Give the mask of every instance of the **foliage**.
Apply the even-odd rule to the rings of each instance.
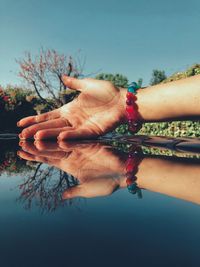
[[[0,144],[1,148],[0,159],[0,177],[2,174],[6,174],[10,176],[18,174],[22,174],[20,175],[31,173],[29,172],[35,169],[35,165],[33,164],[26,164],[29,163],[24,160],[18,158],[20,157],[17,157],[16,150],[16,144],[14,144],[10,142],[9,143],[1,142]]]
[[[137,134],[154,135],[166,136],[177,137],[187,136],[194,137],[200,137],[200,122],[198,121],[195,122],[191,121],[176,121],[172,122],[164,122],[148,123],[144,123],[142,129]],[[181,79],[200,74],[200,64],[194,64],[186,70],[182,72],[178,72],[172,75],[167,78],[164,71],[160,71],[156,70],[153,71],[153,77],[151,83],[152,84],[156,84],[161,82],[164,83]],[[127,125],[120,125],[116,130],[117,133],[122,134],[128,133]],[[165,78],[163,81],[164,76]]]
[[[186,70],[182,72],[178,72],[170,76],[164,80],[163,79],[163,83],[165,83],[173,81],[178,80],[189,77],[194,76],[200,74],[200,64],[195,64],[193,65]]]
[[[157,123],[159,122],[153,123],[144,123],[141,129],[137,134],[148,135],[156,136],[157,135],[161,136],[178,137],[188,136],[191,137],[200,137],[200,121],[193,122],[191,121],[174,121],[172,122],[163,122]],[[117,127],[115,131],[120,134],[128,134],[128,128],[126,124],[123,124],[118,127]]]
[[[41,99],[36,96],[32,91],[19,87],[17,87],[7,86],[4,90],[1,86],[0,91],[0,110],[1,108],[0,117],[1,122],[0,129],[1,130],[8,130],[15,129],[17,121],[24,117],[32,115],[36,115],[36,113],[40,113],[48,111],[50,109],[48,104],[42,102]],[[54,100],[50,99],[48,99],[48,103],[54,104]]]
[[[20,69],[19,76],[25,80],[28,84],[36,93],[42,102],[42,103],[47,105],[51,108],[59,107],[63,104],[63,100],[60,96],[61,93],[67,89],[62,80],[62,75],[66,74],[73,77],[79,77],[83,70],[84,65],[78,59],[78,63],[71,56],[67,57],[66,55],[58,53],[58,52],[52,49],[46,49],[48,50],[41,49],[40,53],[34,57],[32,56],[30,52],[25,53],[25,57],[23,59],[17,60],[18,65],[19,63]],[[47,96],[54,100],[53,102],[49,102],[46,96]]]
[[[96,79],[101,80],[111,81],[114,85],[118,87],[122,87],[124,88],[128,86],[128,78],[125,76],[121,74],[114,74],[116,75],[112,74],[102,73],[96,76]]]
[[[142,128],[139,132],[138,134],[142,134],[157,135],[173,137],[181,137],[185,136],[194,137],[200,137],[200,122],[198,121],[194,122],[190,121],[174,121],[172,122],[150,123],[145,123]]]
[[[12,97],[6,92],[4,91],[2,87],[0,87],[0,109],[1,111],[6,110],[6,111],[11,110],[13,109],[15,104],[15,100],[13,101]]]
[[[143,83],[143,79],[141,78],[139,78],[137,83],[140,88],[141,88]]]
[[[154,69],[152,73],[152,77],[150,83],[151,85],[155,85],[160,83],[167,78],[166,73],[165,75],[165,71]]]

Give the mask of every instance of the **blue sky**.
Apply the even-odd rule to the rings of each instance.
[[[86,56],[86,61],[85,74],[98,71],[113,73],[121,73],[127,76],[131,80],[136,80],[142,76],[146,85],[151,77],[152,70],[156,68],[165,70],[167,74],[182,70],[194,63],[200,62],[200,36],[199,32],[200,18],[200,0],[170,0],[166,1],[156,0],[122,0],[124,1],[112,0],[83,0],[70,1],[58,0],[54,1],[50,0],[0,0],[0,85],[13,84],[20,84],[21,80],[17,76],[18,67],[14,59],[22,57],[25,51],[30,51],[34,54],[38,52],[41,47],[48,48],[52,48],[69,55],[76,55],[81,48],[82,54]]]

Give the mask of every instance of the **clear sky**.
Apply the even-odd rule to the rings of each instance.
[[[117,73],[121,73],[128,76],[129,80],[136,80],[141,77],[144,78],[145,84],[148,83],[153,69],[157,68],[165,70],[167,74],[182,70],[192,64],[200,61],[200,36],[199,32],[200,20],[200,0],[170,0],[166,1],[158,0],[81,0],[0,0],[0,85],[13,84],[19,84],[20,80],[17,76],[18,66],[14,60],[23,56],[24,51],[31,51],[33,54],[38,52],[41,47],[48,48],[52,48],[70,55],[75,55],[80,48],[82,50],[82,54],[86,56],[86,62],[85,73],[95,72],[101,70],[102,72]]]

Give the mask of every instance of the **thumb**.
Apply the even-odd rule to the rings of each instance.
[[[82,185],[78,185],[73,187],[72,187],[63,192],[62,197],[63,200],[69,199],[77,197],[86,197],[86,195],[84,187]]]
[[[83,139],[88,139],[95,138],[102,134],[103,133],[96,134],[98,133],[93,132],[92,130],[88,128],[89,129],[85,128],[81,128],[72,130],[70,130],[70,127],[69,130],[63,131],[59,134],[58,139],[59,141],[63,140],[72,139],[78,139],[76,140]]]
[[[67,76],[68,75],[62,75],[62,80],[65,86],[69,87],[71,89],[80,90],[78,91],[83,91],[84,87],[85,87],[85,83],[84,79],[79,79]]]

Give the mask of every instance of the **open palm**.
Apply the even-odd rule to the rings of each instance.
[[[36,139],[41,139],[56,138],[61,139],[91,138],[100,136],[112,130],[124,120],[125,102],[123,90],[118,89],[111,83],[107,81],[101,81],[93,79],[85,79],[79,80],[71,77],[63,76],[63,81],[67,87],[80,91],[79,96],[69,103],[55,110],[40,115],[28,117],[23,119],[18,122],[18,126],[22,127],[26,127],[20,135],[20,138],[29,138],[33,137]]]
[[[124,169],[127,156],[124,152],[116,150],[110,146],[98,143],[79,143],[75,142],[67,143],[62,141],[55,143],[40,141],[35,141],[34,143],[25,141],[21,141],[20,144],[22,150],[18,151],[18,155],[22,158],[29,161],[34,161],[48,164],[64,171],[74,176],[79,181],[79,185],[71,188],[64,192],[63,198],[71,198],[79,196],[86,197],[105,196],[113,193],[117,189],[126,184],[125,183]]]

